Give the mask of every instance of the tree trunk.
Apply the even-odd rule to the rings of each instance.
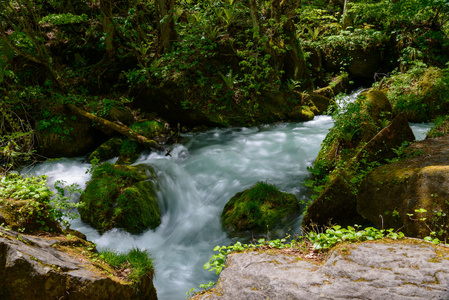
[[[55,68],[52,67],[52,63],[51,56],[44,43],[45,39],[45,34],[41,32],[38,22],[41,18],[31,2],[27,1],[18,1],[18,7],[13,6],[9,0],[5,6],[0,6],[1,9],[5,10],[9,10],[9,14],[3,15],[5,23],[0,22],[0,27],[1,37],[8,46],[25,59],[44,66],[49,73],[51,79],[58,89],[63,90],[63,85],[60,81],[61,79]],[[24,51],[12,43],[6,31],[8,25],[12,28],[20,28],[22,33],[23,31],[31,41],[35,53],[31,54]]]
[[[254,30],[259,33],[259,29],[260,27],[258,15],[257,4],[256,0],[249,0],[249,5],[251,18]]]
[[[103,16],[103,21],[102,19],[103,30],[106,36],[105,39],[107,58],[111,58],[115,57],[116,51],[114,40],[116,35],[114,26],[113,22],[112,5],[111,0],[100,0],[100,8],[102,12]]]
[[[129,138],[143,145],[148,148],[153,148],[158,150],[162,150],[163,148],[153,140],[149,139],[146,137],[134,132],[128,127],[124,125],[120,125],[115,123],[99,117],[90,113],[71,104],[67,104],[67,107],[75,113],[81,116],[85,117],[102,125],[110,129],[128,137]]]
[[[160,39],[163,51],[166,53],[170,51],[172,41],[175,39],[175,35],[173,15],[174,9],[174,0],[155,0],[156,8],[156,13],[160,21],[160,25],[159,29]]]
[[[302,51],[295,34],[295,27],[290,18],[295,15],[295,9],[300,5],[300,1],[296,0],[271,0],[271,18],[275,20],[275,24],[271,27],[271,38],[267,46],[267,50],[272,56],[272,66],[279,75],[282,70],[284,73],[284,78],[302,82],[302,88],[308,90],[312,89],[313,87],[311,79]],[[283,15],[287,17],[286,22],[282,17]],[[281,36],[281,30],[285,36]],[[277,49],[282,49],[283,51],[275,50]]]
[[[344,1],[343,18],[342,23],[342,27],[344,30],[348,27],[353,25],[353,18],[352,13],[347,12],[350,8],[352,0],[346,0]]]

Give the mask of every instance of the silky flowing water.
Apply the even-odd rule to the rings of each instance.
[[[315,160],[322,141],[333,123],[330,117],[318,116],[312,121],[301,123],[293,123],[247,128],[214,129],[203,133],[185,134],[180,143],[174,146],[170,156],[160,153],[143,154],[136,163],[154,166],[158,174],[158,199],[162,214],[162,224],[154,230],[150,230],[138,235],[132,235],[116,228],[100,236],[95,230],[78,219],[72,222],[72,227],[86,234],[88,239],[95,242],[99,249],[108,248],[123,251],[136,247],[149,250],[154,257],[156,269],[155,284],[159,300],[184,299],[188,290],[200,284],[218,280],[215,273],[205,271],[202,267],[213,253],[213,248],[217,245],[229,245],[237,240],[223,232],[220,222],[220,214],[225,204],[233,195],[250,187],[258,181],[263,181],[277,185],[283,191],[295,194],[299,200],[307,198],[307,192],[302,184],[309,174],[306,168]],[[36,175],[46,174],[50,187],[57,180],[64,180],[67,184],[78,183],[82,189],[91,175],[85,173],[90,166],[83,158],[47,162],[29,172]],[[412,124],[418,139],[422,139],[430,125],[426,124]],[[283,228],[286,233],[299,232],[300,216],[296,221]],[[269,232],[270,236],[284,232]]]

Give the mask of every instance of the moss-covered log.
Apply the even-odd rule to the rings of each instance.
[[[153,148],[158,150],[162,150],[162,147],[153,140],[146,137],[131,130],[128,126],[115,123],[99,117],[90,113],[71,104],[67,104],[67,107],[75,113],[79,115],[87,118],[93,121],[97,122],[106,127],[128,137],[133,140],[149,148]]]

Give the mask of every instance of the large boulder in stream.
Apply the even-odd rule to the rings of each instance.
[[[342,225],[350,225],[359,224],[364,221],[362,217],[379,215],[377,211],[362,214],[357,208],[357,200],[361,197],[358,193],[360,178],[374,164],[379,164],[384,163],[386,159],[392,158],[397,155],[394,150],[400,147],[403,142],[410,142],[415,139],[414,135],[409,125],[405,114],[400,114],[386,127],[379,132],[367,143],[357,150],[353,156],[349,158],[343,169],[335,171],[329,175],[330,181],[326,186],[324,190],[319,196],[308,208],[303,219],[303,226],[309,226],[311,223],[321,225],[328,225],[330,222]],[[383,198],[379,198],[380,203],[384,201]]]
[[[58,299],[71,299],[75,300],[96,299],[100,300],[119,299],[140,299],[153,300],[157,299],[156,291],[153,285],[153,271],[141,277],[138,282],[130,282],[121,277],[112,274],[117,272],[100,259],[93,244],[75,236],[55,235],[30,236],[0,227],[0,299],[7,300],[16,300],[33,299],[37,300]]]
[[[221,272],[216,289],[195,297],[196,300],[225,300],[244,299],[248,300],[283,299],[399,299],[449,299],[449,251],[447,247],[436,246],[419,240],[394,241],[382,240],[375,242],[367,242],[356,244],[342,244],[338,246],[328,255],[328,259],[322,264],[296,256],[272,252],[258,252],[228,254],[226,268]]]
[[[84,204],[79,209],[81,219],[102,233],[115,227],[121,228],[133,234],[141,232],[149,228],[153,229],[160,225],[160,213],[156,195],[154,180],[155,172],[151,167],[142,165],[134,166],[115,165],[108,163],[104,163],[94,169],[91,180],[88,182],[85,190],[80,197],[80,202]]]
[[[357,200],[357,211],[366,218],[373,222],[379,227],[399,229],[407,235],[422,238],[430,235],[431,230],[435,232],[435,236],[442,240],[448,240],[449,234],[449,134],[442,137],[428,139],[412,144],[405,153],[413,157],[393,163],[385,165],[377,168],[368,174],[361,183]]]
[[[323,143],[315,163],[324,165],[331,170],[340,160],[344,161],[349,159],[344,154],[349,152],[344,150],[356,149],[368,142],[392,119],[392,108],[391,104],[386,96],[383,92],[377,90],[371,89],[360,94],[355,103],[349,104],[348,108],[348,112],[340,114],[337,118],[336,125],[330,130]]]
[[[252,187],[242,192],[237,193],[224,207],[221,217],[223,226],[230,231],[252,231],[258,233],[265,233],[281,223],[287,221],[290,217],[299,215],[300,209],[300,204],[294,195],[279,191],[276,186],[262,182],[258,182]]]

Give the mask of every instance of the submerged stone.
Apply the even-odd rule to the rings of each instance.
[[[80,201],[84,205],[78,209],[82,220],[98,230],[101,233],[116,227],[121,228],[133,234],[139,233],[149,228],[153,229],[160,225],[160,213],[154,183],[149,179],[152,179],[154,172],[152,168],[147,166],[133,166],[113,165],[109,163],[104,163],[96,168],[93,173],[92,178],[87,184],[85,191],[81,194]]]
[[[230,231],[244,231],[251,230],[257,232],[265,232],[272,229],[293,215],[299,214],[300,209],[300,205],[295,196],[290,194],[279,191],[276,186],[262,182],[258,182],[252,187],[242,192],[237,193],[224,207],[221,217],[223,226]]]

